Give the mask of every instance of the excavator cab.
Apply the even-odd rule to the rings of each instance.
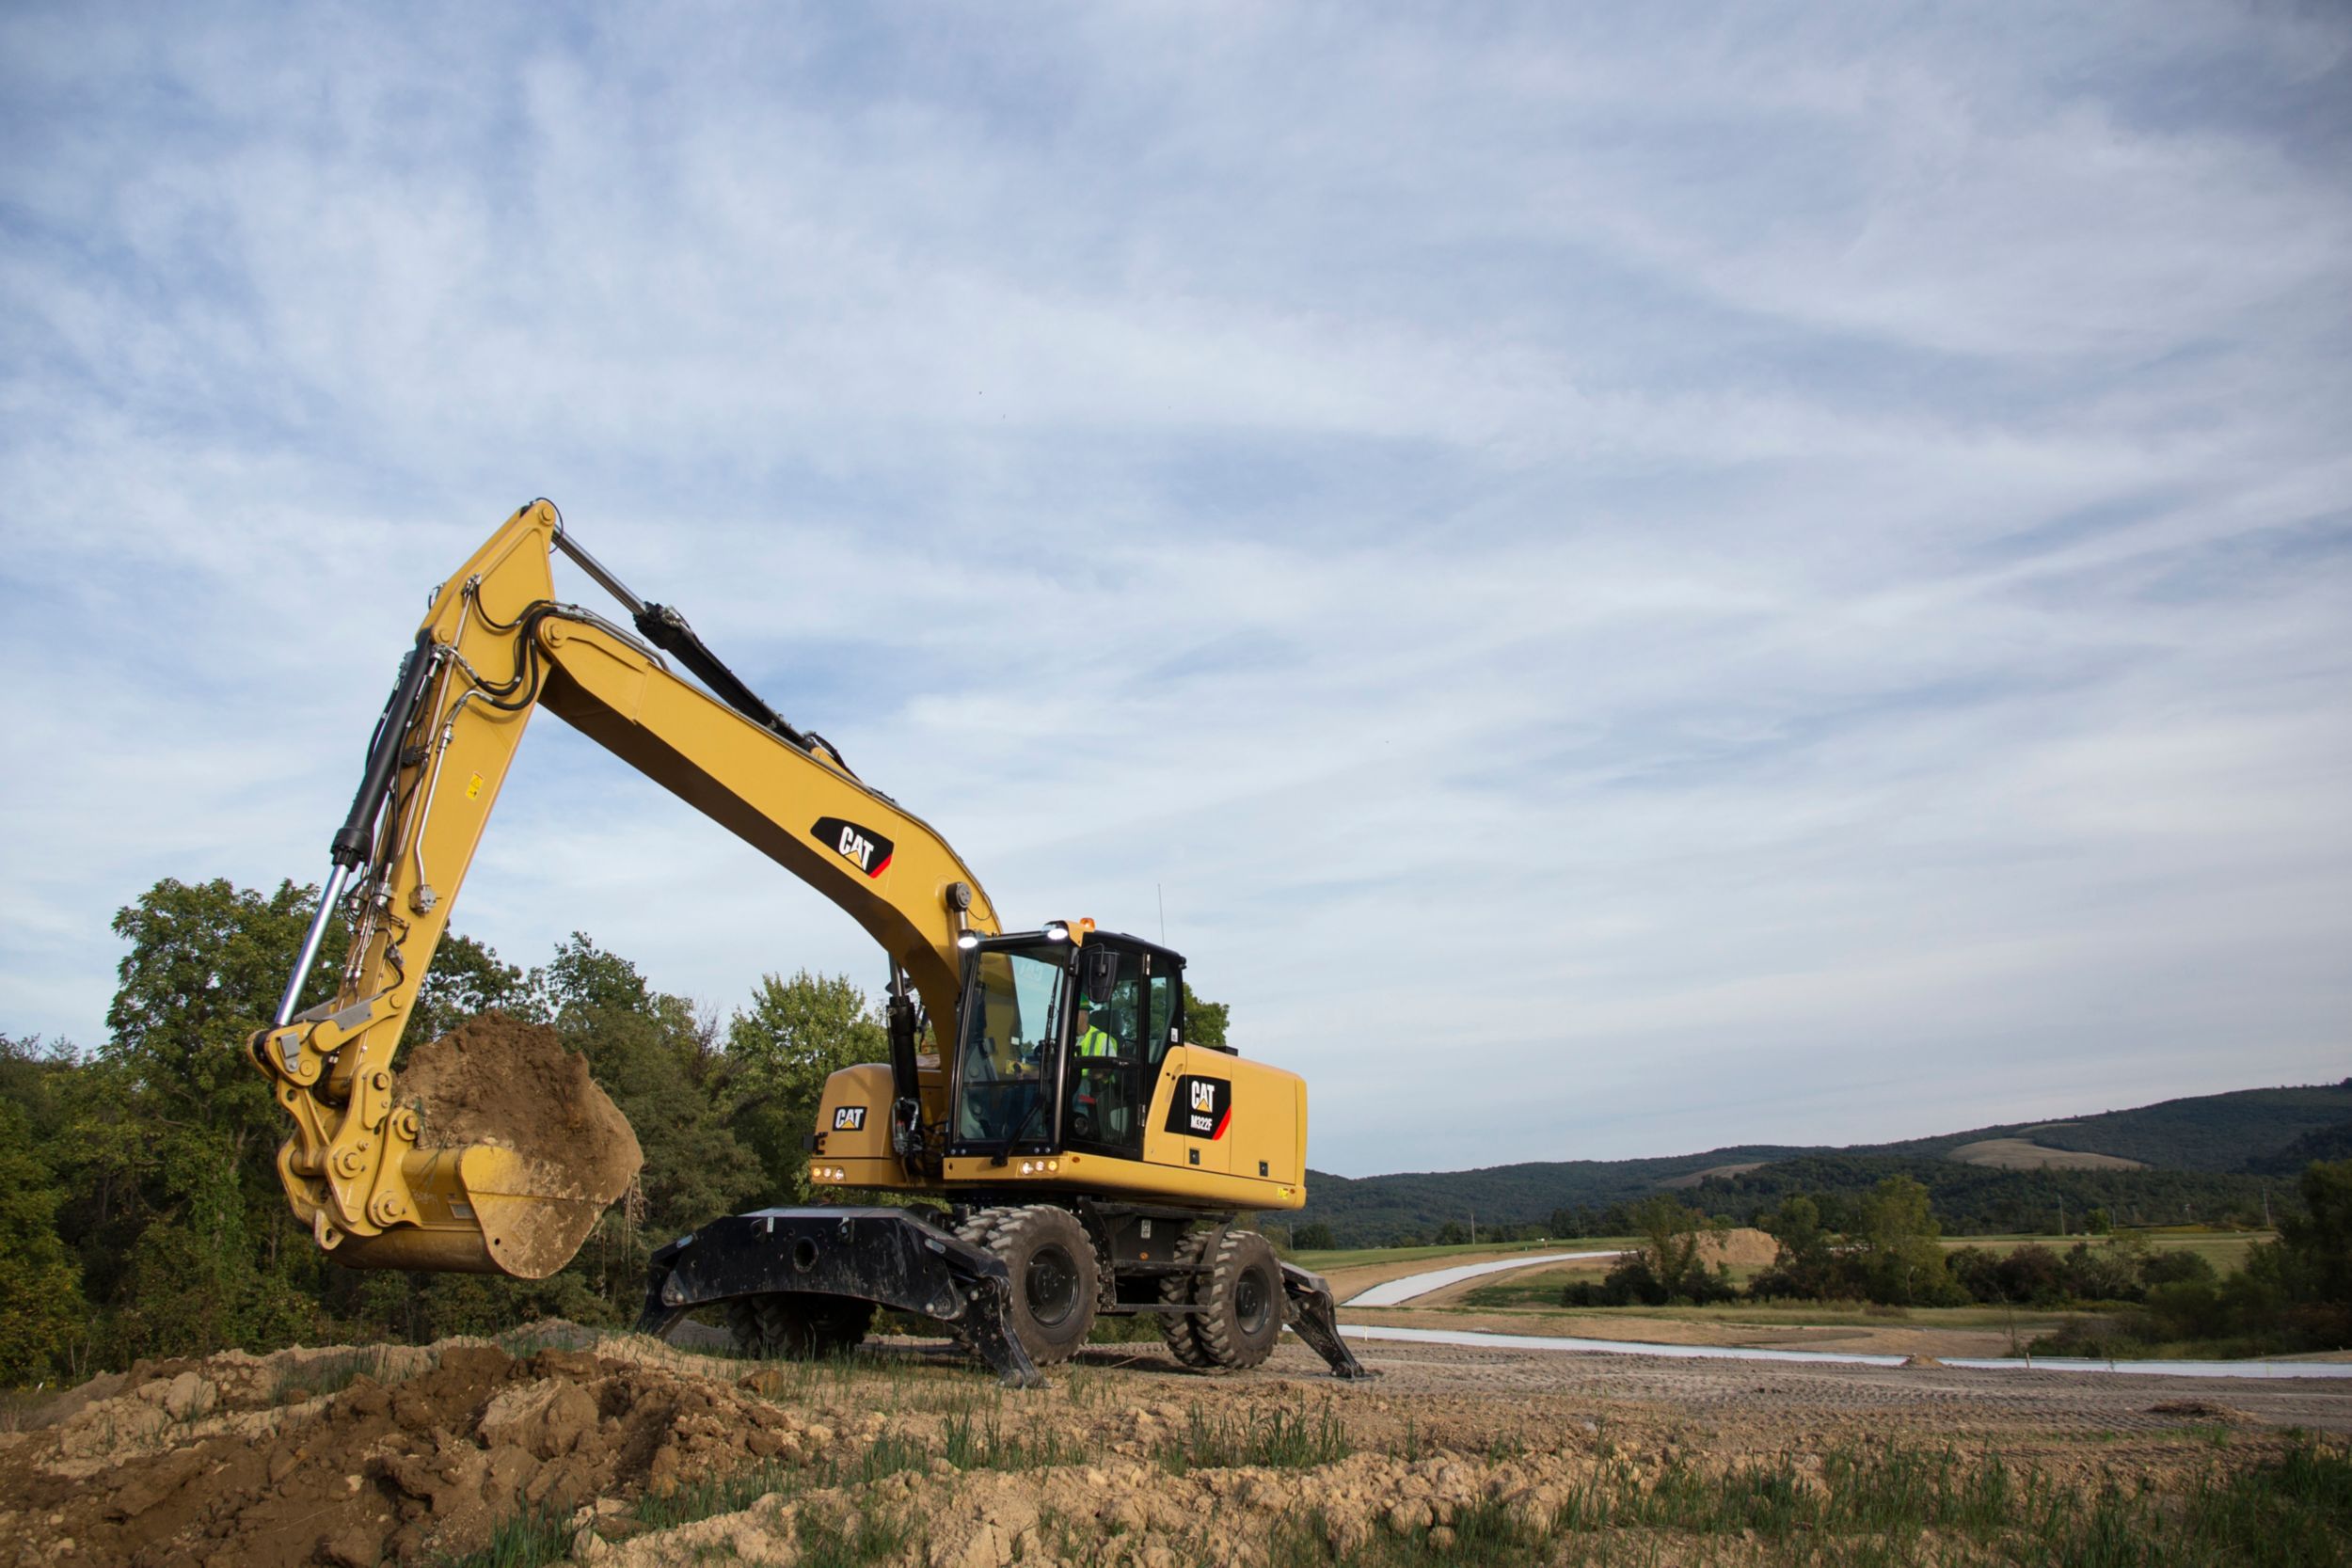
[[[1113,932],[1080,932],[1057,924],[1036,932],[986,940],[966,952],[963,1033],[951,1090],[955,1127],[946,1150],[950,1157],[1009,1161],[1074,1151],[1140,1161],[1158,1066],[1169,1046],[1182,1037],[1183,958],[1167,949]]]

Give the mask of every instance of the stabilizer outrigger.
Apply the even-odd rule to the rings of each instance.
[[[1039,1386],[1045,1381],[1010,1326],[1011,1282],[1001,1259],[898,1207],[824,1207],[767,1210],[723,1218],[657,1251],[651,1259],[646,1304],[636,1328],[660,1336],[694,1307],[745,1298],[812,1297],[872,1304],[943,1322],[1009,1386]]]

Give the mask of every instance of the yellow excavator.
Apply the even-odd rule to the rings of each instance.
[[[453,1148],[429,1136],[434,1108],[404,1097],[392,1058],[527,721],[543,706],[802,879],[853,918],[886,953],[889,1060],[833,1073],[806,1144],[815,1187],[922,1198],[904,1207],[826,1201],[722,1217],[655,1253],[640,1329],[660,1334],[698,1308],[720,1308],[744,1351],[787,1356],[838,1353],[862,1340],[880,1307],[937,1322],[1012,1384],[1030,1384],[1086,1342],[1098,1315],[1152,1314],[1178,1361],[1212,1372],[1259,1365],[1288,1324],[1343,1378],[1366,1375],[1338,1335],[1329,1288],[1239,1223],[1243,1213],[1305,1203],[1306,1090],[1296,1075],[1187,1040],[1183,957],[1161,945],[1070,919],[1007,932],[977,879],[936,831],[853,772],[831,742],[789,724],[714,656],[676,610],[638,598],[570,537],[551,502],[518,509],[435,594],[378,723],[310,927],[274,1020],[247,1048],[295,1126],[278,1161],[291,1206],[322,1248],[350,1266],[546,1276],[568,1260],[634,1173],[634,1153],[586,1181],[580,1160],[492,1131]],[[554,598],[550,558],[560,551],[620,604],[628,624]],[[349,921],[350,942],[331,1000],[295,1010],[336,913]]]

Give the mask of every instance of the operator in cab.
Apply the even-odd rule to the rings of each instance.
[[[1122,1046],[1117,1037],[1096,1025],[1089,1004],[1081,998],[1075,1015],[1075,1052],[1078,1056],[1118,1057],[1123,1054]]]

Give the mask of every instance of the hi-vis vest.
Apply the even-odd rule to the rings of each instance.
[[[1083,1056],[1116,1056],[1119,1053],[1119,1042],[1115,1037],[1097,1027],[1090,1025],[1076,1041],[1076,1053]]]

